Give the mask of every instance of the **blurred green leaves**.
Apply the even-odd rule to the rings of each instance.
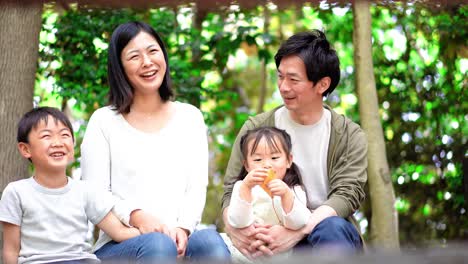
[[[260,71],[264,64],[267,73],[265,109],[271,109],[282,102],[276,91],[276,68],[272,59],[281,41],[297,32],[318,28],[324,30],[340,57],[342,76],[339,86],[327,99],[326,103],[359,123],[358,104],[367,103],[356,101],[354,82],[353,41],[353,15],[349,4],[320,4],[308,3],[303,6],[279,10],[271,4],[250,10],[240,10],[236,8],[222,8],[215,12],[197,12],[190,6],[142,10],[120,9],[89,9],[72,5],[70,9],[59,13],[55,12],[52,5],[45,9],[40,37],[40,59],[36,78],[35,99],[37,103],[70,108],[81,126],[77,132],[78,146],[86,125],[86,121],[95,109],[107,104],[107,47],[111,33],[117,25],[132,20],[142,20],[153,26],[167,44],[172,79],[178,100],[192,103],[202,110],[209,129],[211,158],[210,182],[203,222],[220,226],[220,201],[224,171],[235,136],[243,123],[257,108],[262,81]],[[385,4],[374,4],[371,10],[374,72],[386,142],[385,146],[397,197],[395,207],[399,213],[400,235],[402,245],[423,245],[435,240],[468,239],[468,223],[463,186],[462,161],[467,158],[468,112],[467,6],[450,6],[432,9],[422,4],[390,1]],[[365,216],[371,221],[371,212],[364,207]],[[269,17],[265,22],[264,9],[268,7]],[[263,27],[269,22],[268,31]]]

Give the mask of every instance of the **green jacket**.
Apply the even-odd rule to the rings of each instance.
[[[350,219],[356,225],[352,215],[360,206],[365,197],[364,186],[367,180],[367,139],[362,129],[358,125],[342,115],[336,113],[328,105],[323,106],[331,111],[331,131],[328,151],[327,164],[329,183],[328,198],[323,204],[331,207],[337,212],[338,216]],[[279,107],[270,111],[251,117],[246,121],[238,134],[233,147],[224,179],[224,194],[222,200],[223,211],[229,205],[234,184],[243,165],[243,160],[240,148],[240,139],[248,130],[264,126],[275,126],[275,112]]]

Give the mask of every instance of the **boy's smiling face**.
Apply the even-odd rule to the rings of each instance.
[[[68,164],[74,160],[74,143],[72,133],[69,128],[53,117],[49,115],[47,121],[41,120],[39,124],[30,131],[28,138],[29,143],[19,143],[18,147],[23,157],[31,159],[36,171],[47,172],[64,172]]]

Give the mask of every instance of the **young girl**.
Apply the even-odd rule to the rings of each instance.
[[[300,184],[300,175],[298,167],[292,162],[291,145],[291,138],[285,131],[274,127],[261,127],[247,132],[241,139],[240,144],[244,166],[234,186],[230,205],[228,209],[228,220],[230,225],[236,228],[242,228],[247,227],[254,223],[273,225],[280,225],[293,230],[298,230],[306,224],[311,214],[310,210],[306,206],[306,195]],[[231,246],[231,250],[234,259],[243,259],[240,252]],[[275,175],[274,179],[265,181],[269,175]]]

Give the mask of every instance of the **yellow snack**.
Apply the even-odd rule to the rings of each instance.
[[[265,191],[266,192],[272,197],[272,195],[270,191],[267,186],[268,183],[272,180],[276,178],[275,172],[273,170],[269,169],[267,175],[267,176],[264,181],[261,185],[261,186]]]

